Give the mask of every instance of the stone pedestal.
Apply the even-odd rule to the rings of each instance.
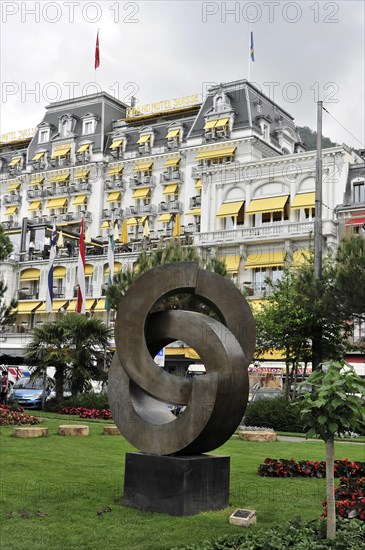
[[[44,427],[18,427],[13,429],[13,436],[19,438],[25,438],[44,437],[48,436],[48,428]]]
[[[103,427],[103,434],[106,435],[121,435],[121,434],[117,426],[115,425],[108,425]]]
[[[261,442],[272,441],[276,441],[277,439],[277,435],[275,432],[253,431],[240,431],[239,434],[239,438],[248,441],[256,441]]]
[[[226,456],[199,455],[185,456],[165,456],[137,453],[127,453],[125,465],[124,496],[123,505],[146,511],[164,513],[175,516],[184,516],[193,515],[203,511],[216,510],[222,509],[228,506],[229,492],[230,457]]]
[[[60,425],[58,428],[58,434],[64,436],[88,436],[89,434],[89,426],[81,425]]]

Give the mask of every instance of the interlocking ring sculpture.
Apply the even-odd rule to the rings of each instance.
[[[180,262],[157,267],[140,276],[130,287],[121,300],[118,310],[115,331],[116,350],[109,373],[109,402],[114,419],[119,429],[128,441],[142,452],[161,455],[180,454],[198,454],[212,450],[222,445],[232,434],[242,419],[248,399],[248,366],[254,353],[256,329],[249,305],[238,289],[228,280],[214,273],[200,269],[196,263]],[[206,368],[206,375],[197,377],[185,378],[168,373],[155,364],[153,358],[162,348],[175,340],[182,340],[197,351]],[[173,310],[151,313],[153,306],[162,298],[185,293],[193,294],[212,308],[221,322],[202,314],[184,310]],[[186,405],[184,412],[175,418],[165,404]]]

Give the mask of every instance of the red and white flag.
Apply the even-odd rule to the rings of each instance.
[[[99,32],[98,30],[97,34],[95,52],[95,70],[99,67],[100,63],[100,59],[99,42]]]
[[[85,305],[86,301],[85,297],[86,293],[85,274],[85,237],[84,218],[82,218],[81,223],[79,245],[78,268],[77,276],[78,282],[77,300],[76,309],[77,313],[85,314],[86,312]]]

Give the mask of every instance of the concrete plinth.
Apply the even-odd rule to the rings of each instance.
[[[126,453],[124,495],[123,501],[124,505],[146,511],[164,513],[175,516],[184,516],[193,515],[203,511],[216,510],[222,509],[228,506],[229,490],[230,458],[226,456],[198,455],[186,456],[165,456],[137,453]]]
[[[60,425],[58,429],[58,434],[64,436],[88,436],[89,434],[89,427],[84,425]]]
[[[103,427],[103,434],[106,435],[121,435],[121,434],[117,426],[113,425],[108,425]]]
[[[240,431],[239,434],[240,439],[242,439],[248,441],[256,441],[261,442],[272,441],[276,441],[277,439],[277,435],[275,432],[253,431]]]
[[[13,436],[19,438],[25,438],[44,437],[48,436],[48,428],[44,427],[40,427],[36,426],[38,427],[17,427],[13,429]]]

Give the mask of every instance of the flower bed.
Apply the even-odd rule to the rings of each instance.
[[[32,416],[28,414],[24,414],[24,409],[17,407],[16,409],[9,405],[0,405],[0,426],[19,425],[34,425],[39,424],[43,421],[40,418]]]
[[[344,477],[340,479],[340,483],[338,487],[335,488],[336,514],[337,515],[343,518],[347,518],[351,519],[356,518],[365,521],[365,477],[355,478]],[[327,502],[323,500],[322,504],[325,508],[323,515],[321,517],[327,517]]]
[[[74,415],[78,415],[80,418],[99,419],[107,420],[112,419],[112,415],[109,409],[90,409],[83,407],[65,407],[57,411],[61,414]]]
[[[326,477],[326,463],[323,461],[296,461],[293,459],[274,459],[268,458],[258,467],[258,472],[261,476],[270,477],[311,477],[322,478]],[[335,460],[334,473],[336,477],[343,477],[352,478],[361,476],[365,476],[365,462],[356,462],[345,459],[341,460]]]

